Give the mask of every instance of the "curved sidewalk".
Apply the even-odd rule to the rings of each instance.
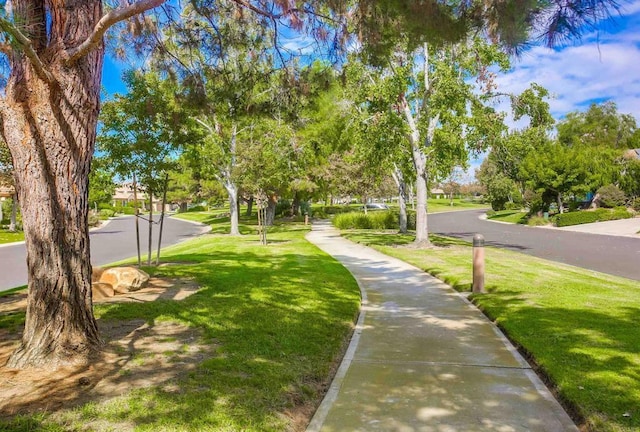
[[[336,432],[340,431],[449,432],[493,431],[498,432],[533,431],[578,431],[574,424],[527,364],[495,326],[461,295],[445,284],[409,264],[344,239],[327,223],[317,223],[306,238],[340,261],[356,278],[363,293],[362,311],[351,344],[328,392],[309,425],[307,432]]]

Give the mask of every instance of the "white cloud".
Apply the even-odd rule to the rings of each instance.
[[[533,82],[537,83],[548,89],[555,96],[550,102],[551,111],[556,118],[560,118],[570,111],[580,110],[591,101],[612,100],[617,103],[621,112],[630,113],[640,120],[640,71],[636,65],[640,65],[640,46],[625,42],[589,43],[584,45],[568,47],[561,50],[552,50],[541,47],[535,47],[516,60],[511,71],[498,77],[499,88],[503,91],[517,93],[522,91]]]

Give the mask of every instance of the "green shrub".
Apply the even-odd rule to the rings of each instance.
[[[397,229],[399,225],[397,213],[391,212],[372,212],[367,214],[350,212],[336,215],[333,220],[333,225],[340,229],[373,229],[377,230],[392,229]]]
[[[206,209],[204,206],[200,205],[196,205],[187,209],[187,212],[199,212],[206,211]]]
[[[489,218],[497,214],[497,212],[495,210],[491,209],[486,212],[487,217]]]
[[[626,201],[626,197],[623,191],[616,186],[612,184],[599,188],[597,192],[599,196],[598,200],[598,204],[602,207],[607,208],[612,208],[623,205]]]
[[[105,209],[114,210],[114,206],[113,206],[109,203],[98,203],[97,208],[98,206],[98,210],[101,210]]]
[[[109,218],[114,216],[115,215],[115,211],[111,209],[108,209],[104,208],[106,209],[101,209],[98,214],[101,220],[102,219]]]
[[[556,215],[555,220],[556,226],[560,227],[567,226],[604,221],[630,218],[634,216],[623,207],[620,207],[613,210],[607,209],[598,209],[594,211],[582,211],[572,212]]]
[[[631,206],[636,212],[640,212],[640,197],[637,197],[632,201]]]
[[[124,206],[126,207],[118,206],[114,208],[114,210],[116,213],[128,215],[134,215],[135,213],[135,209],[134,207]]]
[[[291,206],[291,202],[288,200],[284,199],[277,201],[275,213],[276,217],[285,216],[283,215],[289,216],[290,214]]]
[[[522,205],[518,203],[514,202],[507,202],[504,206],[506,210],[520,210],[522,207]]]
[[[550,222],[549,221],[543,217],[539,216],[531,216],[527,221],[527,225],[532,226],[542,226],[546,225]]]
[[[99,225],[100,221],[98,214],[96,214],[92,212],[92,213],[89,214],[88,219],[88,223],[90,227],[94,227]]]
[[[338,214],[353,212],[358,210],[355,208],[346,205],[344,206],[325,206],[322,208],[327,215]]]

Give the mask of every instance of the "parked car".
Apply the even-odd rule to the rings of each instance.
[[[381,203],[368,203],[370,204],[366,204],[366,207],[367,211],[376,210],[389,210],[389,206],[387,204]],[[363,209],[364,211],[364,207],[363,205]]]

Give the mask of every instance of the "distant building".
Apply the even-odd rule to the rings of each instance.
[[[0,198],[9,198],[14,196],[15,192],[15,190],[13,186],[6,184],[0,183]]]
[[[446,195],[443,189],[439,188],[432,188],[430,191],[430,196],[435,198],[438,199],[446,197]]]
[[[132,206],[135,201],[134,194],[133,183],[124,183],[118,186],[117,186],[112,197],[112,205],[115,207],[121,207]],[[148,210],[148,196],[145,191],[138,186],[136,193],[138,202],[140,203],[140,210]],[[153,197],[153,211],[160,212],[162,208],[162,201],[156,197]]]

